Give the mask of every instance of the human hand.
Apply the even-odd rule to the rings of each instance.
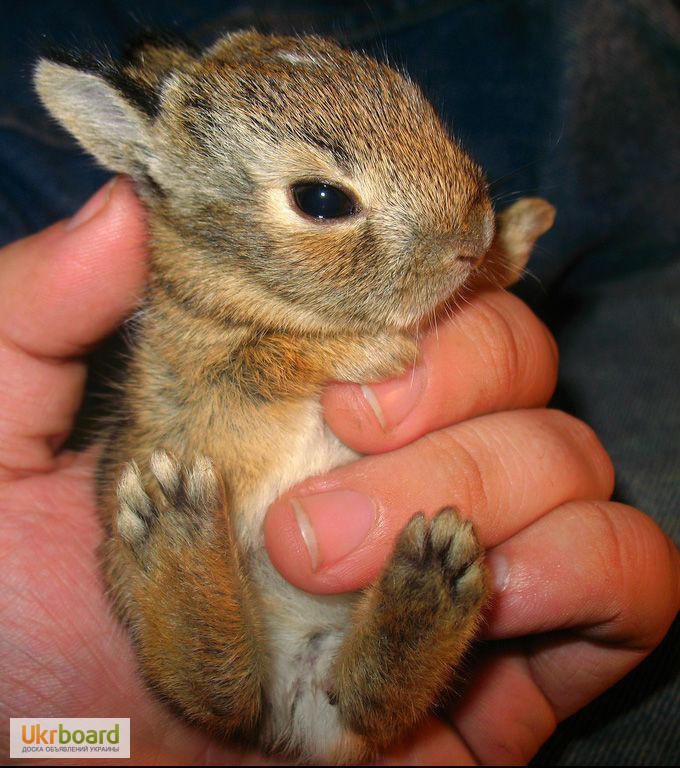
[[[8,247],[0,255],[0,468],[0,602],[3,628],[0,632],[3,695],[0,710],[3,716],[130,716],[132,723],[132,754],[137,763],[260,763],[261,757],[224,748],[177,720],[148,693],[139,679],[128,637],[112,618],[98,573],[95,550],[101,536],[94,509],[93,476],[97,449],[78,454],[60,450],[81,399],[86,371],[81,355],[131,312],[141,292],[145,274],[142,214],[128,182],[119,180],[114,188],[99,193],[66,229],[63,223]],[[575,563],[568,549],[572,529],[532,505],[507,498],[503,507],[469,503],[440,483],[441,488],[466,511],[474,506],[478,529],[495,554],[508,558],[507,582],[489,622],[489,637],[515,637],[556,626],[556,615],[567,625],[566,608],[580,609],[578,597],[593,591],[592,579],[574,569],[583,562],[582,544]],[[388,437],[361,425],[368,415],[352,387],[330,388],[325,399],[329,422],[340,435],[369,453],[404,446],[400,451],[363,460],[355,467],[372,493],[385,486],[379,473],[372,479],[362,462],[401,461],[402,451],[419,451],[420,435],[486,412],[542,404],[553,386],[554,366],[536,363],[534,374],[513,387],[486,375],[504,347],[490,324],[489,337],[475,348],[456,349],[452,363],[435,361],[433,371],[443,394],[452,376],[457,389],[456,412],[439,404],[441,424],[434,409],[418,410]],[[528,658],[501,648],[479,667],[458,710],[451,714],[452,729],[433,718],[393,761],[471,758],[464,745],[466,733],[486,730],[485,738],[497,747],[518,722],[496,723],[509,678],[527,703],[526,718],[545,713],[547,704],[525,678],[530,660],[540,673],[555,656],[538,646]],[[619,622],[590,621],[592,635],[582,634],[586,661],[601,647],[606,660],[618,655],[605,649],[613,627],[634,641],[622,644],[616,670],[618,676],[659,637],[675,604],[672,555],[665,554],[666,540],[645,517],[627,512],[632,521],[622,564],[641,545],[637,592],[613,579],[613,608],[621,607]],[[380,495],[391,506],[377,537],[379,545],[354,550],[356,570],[319,568],[316,576],[306,573],[310,590],[320,577],[326,591],[351,589],[377,572],[401,521],[418,507],[434,508],[437,475],[444,481],[449,460],[444,451],[444,463],[432,476],[428,496],[413,477],[412,499]],[[587,451],[578,440],[563,447],[564,466],[573,466],[580,478],[596,443],[587,442]],[[304,582],[304,561],[294,535],[288,561],[284,548],[274,549],[281,570],[303,568],[290,579]],[[550,563],[561,566],[572,603],[543,575]],[[517,301],[512,336],[500,336],[508,343],[532,318]],[[592,606],[601,608],[607,582],[598,571]],[[600,531],[586,548],[594,557],[607,551],[597,543],[611,540]],[[580,498],[575,480],[563,494],[543,498],[556,505],[555,498]],[[641,633],[641,602],[651,602],[648,632]],[[669,595],[666,605],[648,597],[665,584]],[[542,478],[552,466],[542,461],[533,470]],[[537,559],[526,555],[541,545],[549,550]],[[467,421],[471,436],[480,434],[478,421]],[[269,535],[277,526],[276,508],[269,520]],[[455,321],[463,331],[469,307]],[[437,438],[423,438],[437,452]],[[565,529],[565,542],[550,543]],[[284,504],[279,521],[287,524]],[[576,523],[584,515],[577,504]],[[573,643],[564,651],[572,659]],[[522,434],[536,437],[529,426]]]
[[[311,593],[347,592],[368,585],[384,566],[396,536],[416,510],[431,514],[451,504],[472,520],[487,551],[495,592],[484,632],[485,646],[464,673],[461,696],[437,718],[433,717],[385,761],[396,764],[512,764],[530,761],[557,725],[620,679],[659,643],[676,614],[680,600],[680,558],[675,547],[650,518],[628,506],[609,502],[614,482],[612,463],[591,429],[570,415],[543,408],[552,393],[557,369],[557,354],[547,330],[517,298],[497,291],[479,295],[424,340],[422,360],[415,374],[371,387],[372,395],[358,386],[333,386],[324,393],[325,419],[337,435],[359,452],[374,455],[293,488],[269,510],[265,527],[267,547],[273,562],[288,580]],[[289,501],[294,497],[309,519],[303,537]]]

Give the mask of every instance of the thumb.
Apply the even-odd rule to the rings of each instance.
[[[85,363],[77,358],[114,329],[135,306],[142,292],[146,271],[145,230],[143,214],[130,181],[119,177],[100,189],[71,220],[58,223],[34,235],[0,249],[0,451],[0,477],[30,471],[47,471],[53,468],[54,450],[71,430],[73,418],[80,404],[86,374]]]
[[[45,230],[0,249],[0,338],[29,354],[41,357],[66,358],[80,354],[113,330],[134,307],[140,296],[146,272],[145,241],[146,236],[142,210],[130,179],[117,176],[96,193],[70,220],[58,222]]]

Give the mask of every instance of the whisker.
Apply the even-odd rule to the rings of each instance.
[[[523,189],[521,190],[515,190],[506,192],[499,194],[492,194],[491,197],[493,203],[496,204],[512,198],[519,197],[526,194],[529,194],[529,190]]]
[[[495,178],[488,183],[490,188],[530,167],[534,166],[538,164],[540,160],[539,158],[536,158],[506,173],[501,176]]]

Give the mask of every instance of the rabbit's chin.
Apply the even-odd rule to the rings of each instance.
[[[409,302],[395,308],[391,326],[400,331],[414,331],[428,324],[446,312],[450,313],[452,308],[458,304],[467,287],[474,270],[473,265],[462,265],[456,271],[456,275],[445,275],[439,280],[426,286]]]

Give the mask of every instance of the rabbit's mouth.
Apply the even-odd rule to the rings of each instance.
[[[447,268],[441,265],[428,267],[426,273],[422,270],[417,276],[413,274],[411,283],[402,287],[394,316],[394,325],[404,330],[414,330],[422,325],[424,321],[437,315],[441,307],[454,304],[470,282],[485,254],[479,256],[471,256],[457,259]]]

